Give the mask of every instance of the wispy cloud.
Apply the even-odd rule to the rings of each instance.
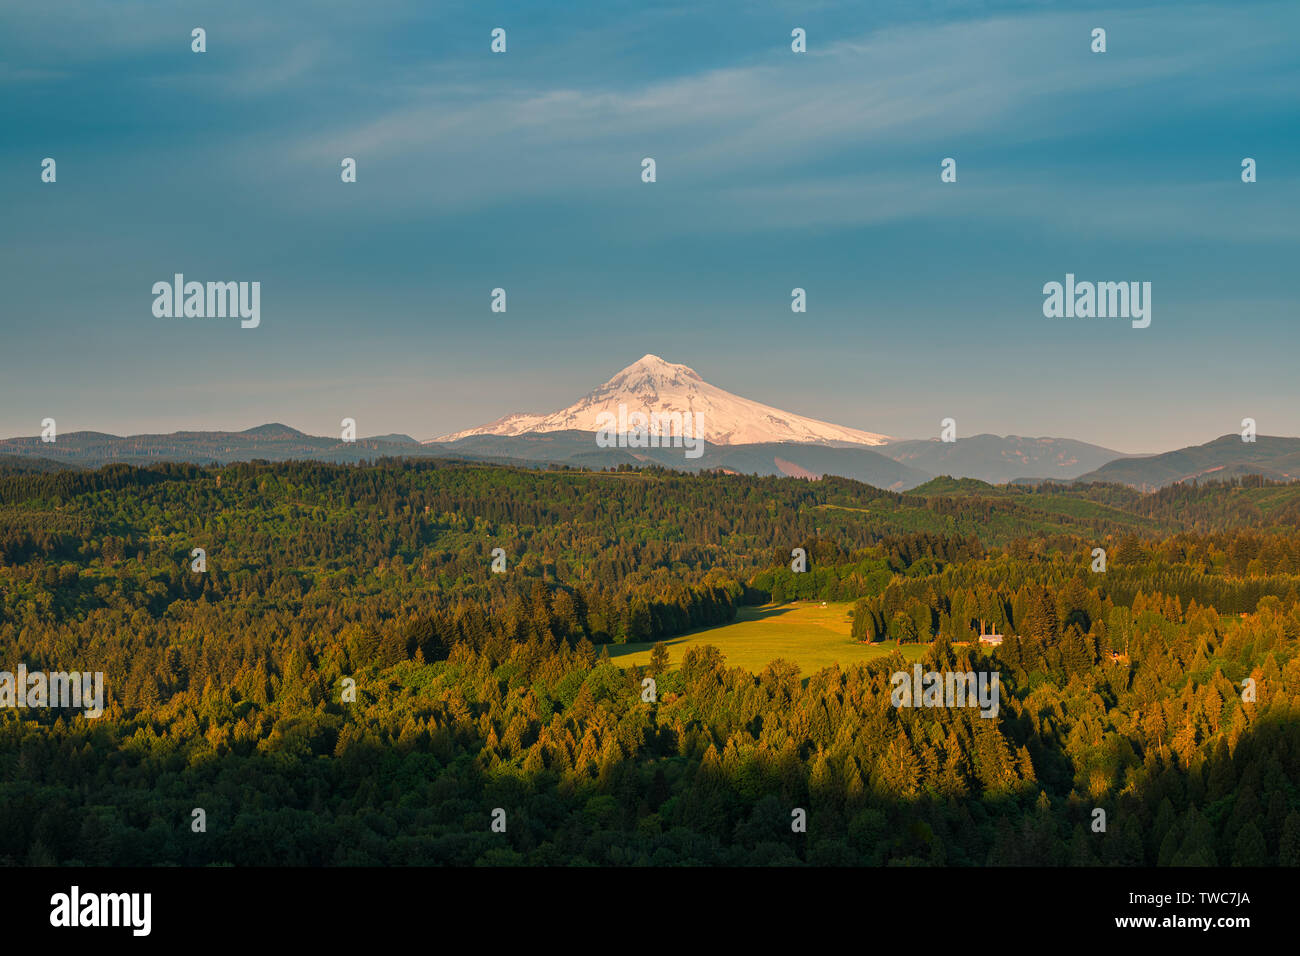
[[[956,209],[1032,216],[1043,207],[1035,191],[1016,188],[1036,176],[1014,154],[1016,147],[1075,141],[1082,132],[1068,107],[1086,96],[1110,98],[1114,123],[1135,136],[1142,113],[1158,105],[1162,116],[1193,115],[1203,102],[1219,100],[1221,87],[1202,78],[1208,67],[1236,62],[1260,71],[1290,56],[1283,30],[1268,35],[1207,8],[1187,8],[1174,21],[1148,13],[1045,14],[942,25],[910,25],[813,47],[813,55],[714,69],[624,87],[550,87],[540,78],[524,89],[490,80],[476,88],[463,79],[405,89],[403,99],[377,115],[345,115],[326,129],[292,130],[270,148],[263,139],[245,146],[288,165],[333,163],[346,154],[384,173],[367,185],[369,202],[402,209],[463,210],[535,198],[571,195],[584,204],[615,200],[636,183],[643,154],[657,158],[664,201],[685,203],[705,192],[723,199],[737,216],[693,224],[693,228],[727,229],[807,222],[872,222],[953,209],[951,201],[913,188],[919,161],[936,167],[940,157],[974,147],[1001,155],[970,174]],[[1110,218],[1096,208],[1079,220],[1095,229],[1131,227],[1134,199],[1176,206],[1184,197],[1120,188],[1114,195],[1119,215]],[[1109,58],[1089,59],[1087,23],[1106,22],[1112,38]],[[1168,101],[1161,88],[1174,80],[1180,84],[1180,99]],[[1102,127],[1094,136],[1115,136],[1119,130]]]

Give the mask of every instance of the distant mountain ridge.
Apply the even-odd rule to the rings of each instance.
[[[1228,434],[1201,445],[1149,456],[1118,458],[1078,477],[1077,482],[1114,482],[1149,491],[1186,481],[1224,480],[1251,475],[1259,475],[1271,480],[1290,481],[1300,480],[1300,438],[1258,436],[1254,442],[1244,442],[1238,434]]]
[[[1124,455],[1120,452],[1076,440],[1046,437],[1029,438],[1011,435],[1003,437],[990,434],[979,434],[949,442],[930,440],[892,442],[878,449],[884,454],[900,462],[936,476],[973,477],[989,483],[1005,483],[1020,479],[1043,479],[1070,480]]]
[[[404,433],[387,433],[346,442],[340,438],[311,435],[278,421],[238,431],[218,430],[120,436],[91,431],[61,433],[53,444],[28,436],[0,440],[0,459],[26,471],[98,466],[113,462],[141,464],[163,461],[215,464],[252,460],[308,460],[344,463],[383,458],[442,458],[536,467],[554,465],[595,470],[621,466],[653,465],[688,472],[712,470],[813,479],[834,475],[855,479],[882,489],[904,491],[922,486],[971,493],[961,482],[1033,484],[1041,482],[1114,482],[1149,491],[1182,481],[1257,475],[1280,481],[1300,480],[1300,438],[1262,437],[1249,443],[1229,434],[1202,445],[1139,457],[1070,438],[978,434],[953,441],[900,439],[798,415],[730,393],[705,381],[694,369],[647,353],[568,407],[545,415],[520,413],[421,442]],[[644,447],[646,417],[662,416],[691,425],[689,442],[666,440],[673,432],[654,432],[657,447]]]
[[[857,479],[884,489],[905,490],[944,474],[996,482],[1043,479],[1066,480],[1101,466],[1121,453],[1066,439],[975,436],[952,443],[896,440],[881,434],[801,416],[730,393],[708,383],[691,368],[647,353],[567,408],[548,414],[511,414],[486,425],[454,432],[420,444],[407,434],[385,434],[352,441],[310,435],[277,421],[240,431],[182,431],[167,435],[117,436],[94,432],[63,433],[53,445],[29,437],[0,441],[0,457],[18,455],[79,468],[113,462],[142,463],[169,460],[208,464],[252,459],[354,461],[384,457],[435,457],[531,464],[556,464],[596,469],[621,465],[653,464],[685,471],[712,469],[813,479],[832,474]],[[596,443],[597,433],[614,421],[623,435],[636,431],[633,415],[672,417],[691,426],[692,437],[705,440],[688,455],[682,447],[608,447]]]
[[[653,465],[690,472],[716,469],[751,474],[818,478],[828,473],[853,478],[884,489],[905,490],[931,477],[863,445],[834,446],[776,442],[739,445],[703,444],[699,458],[685,458],[682,448],[600,448],[593,433],[574,431],[531,433],[518,436],[475,435],[449,443],[416,443],[393,436],[360,439],[348,444],[336,438],[311,436],[284,425],[272,424],[237,432],[190,432],[122,437],[95,432],[68,432],[49,445],[37,437],[0,439],[0,467],[10,462],[30,471],[75,467],[96,467],[116,462],[140,465],[168,461],[215,465],[261,458],[268,461],[311,460],[346,463],[388,457],[439,458],[533,466],[559,464],[596,470],[621,465]]]
[[[171,461],[205,464],[261,459],[279,461],[295,459],[346,462],[417,453],[421,447],[411,439],[400,441],[391,436],[358,439],[355,443],[344,443],[341,439],[312,436],[281,423],[270,423],[241,431],[185,431],[166,434],[144,434],[125,437],[90,431],[58,433],[56,442],[45,443],[38,437],[19,437],[0,440],[0,464],[18,456],[28,460],[40,458],[59,466],[95,467],[114,462],[137,464]]]
[[[681,448],[601,448],[590,431],[564,430],[508,435],[473,435],[447,443],[419,442],[398,433],[344,442],[340,438],[313,436],[277,422],[237,432],[195,431],[122,437],[94,431],[69,432],[46,444],[37,437],[0,438],[0,467],[27,471],[92,468],[115,462],[141,465],[167,461],[214,464],[261,459],[270,461],[309,460],[345,463],[382,458],[439,458],[539,467],[553,464],[595,470],[622,465],[654,465],[682,471],[719,470],[750,474],[819,478],[826,474],[852,478],[882,489],[904,491],[924,486],[928,494],[974,481],[991,483],[1055,481],[1112,482],[1150,491],[1181,481],[1226,479],[1256,474],[1277,481],[1300,480],[1300,438],[1262,436],[1250,444],[1231,434],[1201,445],[1150,456],[1118,457],[1078,476],[1067,473],[1111,452],[1103,448],[1068,439],[974,436],[951,443],[906,440],[878,446],[764,442],[744,444],[703,444],[698,458],[686,458]]]

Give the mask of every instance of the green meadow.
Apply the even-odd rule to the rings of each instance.
[[[805,676],[835,664],[846,666],[887,656],[900,647],[892,640],[871,645],[855,643],[851,637],[850,603],[810,601],[758,607],[746,606],[740,608],[735,621],[726,625],[698,630],[663,642],[669,650],[670,668],[679,666],[687,648],[711,645],[722,651],[729,666],[738,666],[757,673],[773,660],[781,659],[798,664]],[[648,665],[653,642],[607,645],[612,661],[622,666]],[[928,644],[904,644],[900,649],[908,662],[921,659]]]

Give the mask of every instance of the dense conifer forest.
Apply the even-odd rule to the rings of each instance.
[[[103,671],[109,702],[98,720],[58,710],[0,709],[0,860],[10,864],[352,865],[357,864],[1300,865],[1300,486],[1249,480],[1140,493],[1114,485],[998,487],[943,478],[903,495],[832,477],[818,481],[630,469],[602,472],[387,460],[358,466],[300,463],[100,468],[97,472],[0,473],[0,670]],[[926,644],[927,669],[999,672],[1002,706],[992,720],[971,709],[891,707],[890,674],[907,668],[900,655],[810,674],[779,658],[757,674],[730,666],[714,648],[694,648],[670,666],[618,667],[610,646],[663,639],[732,620],[741,605],[802,600],[852,601],[854,639]],[[1005,635],[1000,648],[977,644],[982,624]],[[807,810],[807,832],[791,832],[793,809]],[[791,571],[792,549],[806,550],[807,572]],[[642,678],[653,675],[658,699],[643,701]],[[506,810],[506,832],[490,829],[493,809]],[[1092,571],[1094,548],[1106,549],[1106,571]],[[206,833],[191,829],[194,809],[205,810]],[[205,552],[206,571],[191,571],[194,548]]]

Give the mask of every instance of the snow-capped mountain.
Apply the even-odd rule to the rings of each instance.
[[[602,413],[618,416],[620,403],[629,413],[700,413],[704,439],[711,444],[733,445],[775,442],[833,445],[881,445],[890,440],[887,436],[833,424],[787,412],[733,394],[704,381],[695,371],[684,365],[670,363],[655,355],[647,354],[569,407],[547,415],[512,414],[485,425],[441,436],[432,441],[443,443],[478,435],[515,436],[521,434],[570,430],[593,432],[600,430]]]

